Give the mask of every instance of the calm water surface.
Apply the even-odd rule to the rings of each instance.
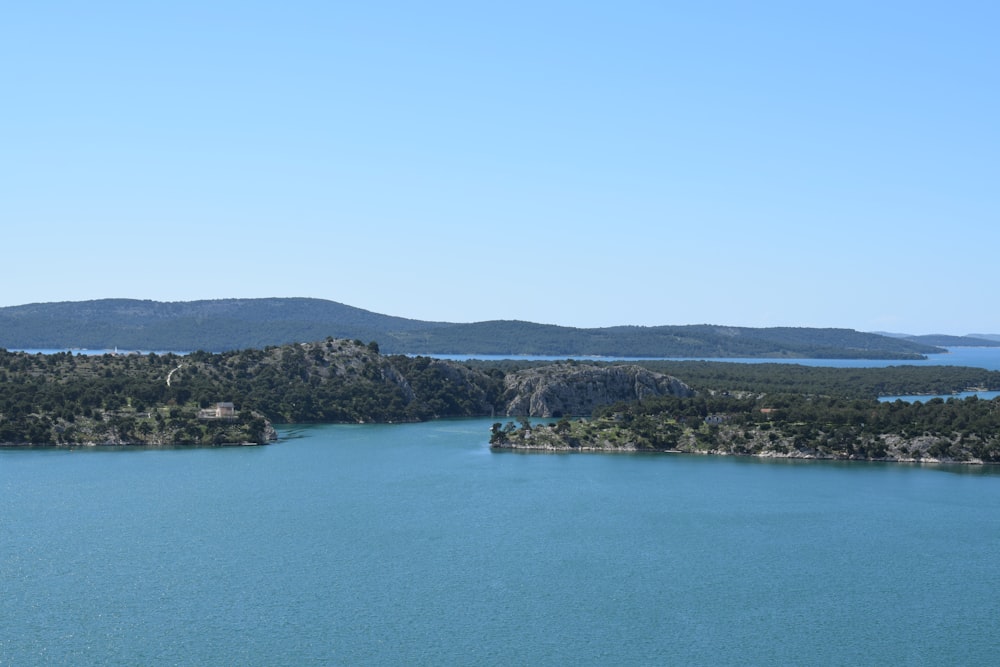
[[[790,358],[786,359],[764,358],[663,358],[676,361],[695,360],[741,363],[776,363],[848,368],[882,367],[902,365],[933,366],[943,365],[976,367],[992,370],[1000,370],[1000,347],[954,347],[948,348],[948,353],[929,355],[926,359],[918,360],[839,359],[802,359]],[[427,355],[436,358],[460,360],[480,359],[485,360],[503,360],[507,359],[556,361],[568,358],[564,356],[549,356],[527,355],[522,356],[500,355]],[[582,361],[592,360],[599,361],[639,361],[651,359],[636,357],[592,357],[568,357]]]
[[[813,366],[844,367],[881,367],[897,365],[917,365],[928,366],[943,365],[968,366],[993,370],[1000,370],[1000,347],[987,348],[977,347],[948,347],[948,353],[931,355],[922,360],[823,359],[718,358],[663,358],[670,360],[694,360],[721,361],[740,363],[789,363]],[[634,361],[651,360],[647,357],[623,357],[524,355],[431,354],[426,356],[443,359],[464,360],[478,359],[483,360],[547,360],[552,361],[570,358],[582,361]],[[49,354],[68,351],[84,355],[98,355],[113,352],[115,350],[22,349],[13,351],[22,351],[31,354]],[[182,355],[189,352],[173,352]],[[140,354],[148,354],[148,351],[141,351]],[[121,353],[129,352],[122,349]],[[161,351],[156,354],[166,354]]]
[[[1000,476],[995,468],[777,461],[671,455],[562,455],[491,453],[486,445],[489,419],[393,426],[331,426],[285,429],[283,442],[258,448],[147,450],[0,451],[0,628],[0,665],[98,664],[259,665],[400,664],[896,665],[995,664],[1000,641]]]

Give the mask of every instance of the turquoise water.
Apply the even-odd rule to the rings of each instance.
[[[491,453],[486,444],[490,419],[389,426],[328,426],[286,429],[282,442],[266,447],[183,450],[0,450],[0,621],[1,665],[320,665],[341,664],[504,665],[570,664],[727,665],[995,665],[1000,612],[996,581],[1000,571],[1000,471],[994,468],[779,461],[670,455],[562,455]]]

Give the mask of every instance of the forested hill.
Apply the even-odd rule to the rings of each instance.
[[[493,321],[464,324],[422,321],[384,315],[326,300],[302,298],[267,298],[169,302],[121,299],[37,304],[0,308],[0,347],[10,349],[76,348],[192,351],[228,351],[334,337],[378,342],[383,352],[425,354],[581,355],[652,357],[681,357],[856,358],[907,359],[944,350],[914,341],[845,329],[755,328],[703,325],[643,327],[627,326],[593,329],[584,329],[517,321]]]
[[[540,363],[538,369],[503,370],[417,356],[381,355],[376,344],[329,338],[324,341],[220,353],[75,355],[67,351],[50,354],[0,351],[0,446],[109,445],[146,445],[264,443],[274,435],[269,423],[350,423],[419,421],[433,418],[528,414],[588,414],[603,404],[669,395],[691,395],[691,389],[676,379],[630,364],[598,366],[572,362],[561,364]]]
[[[479,354],[587,355],[608,356],[721,358],[727,357],[800,358],[851,358],[906,359],[945,351],[939,347],[846,329],[824,328],[754,328],[708,325],[692,325],[645,327],[627,326],[593,329],[581,329],[512,321],[491,321],[469,324],[457,324],[426,331],[417,330],[394,333],[384,346],[394,351],[417,352],[428,354],[474,353]]]
[[[974,336],[924,335],[920,336],[907,336],[906,340],[937,346],[950,347],[1000,347],[1000,340],[988,338],[982,338]]]
[[[331,301],[306,298],[261,298],[208,300],[185,302],[159,302],[147,300],[111,299],[77,302],[42,303],[0,308],[0,347],[11,349],[124,349],[128,350],[215,351],[256,348],[327,337],[369,340],[381,339],[390,331],[431,330],[445,324],[387,316]]]
[[[403,355],[381,355],[377,344],[331,338],[316,342],[218,353],[74,355],[68,352],[40,354],[0,351],[0,446],[141,445],[169,446],[189,444],[264,443],[275,435],[269,423],[351,423],[416,421],[441,417],[564,417],[590,414],[606,405],[635,403],[646,411],[666,397],[700,401],[684,408],[700,417],[751,409],[743,400],[764,401],[759,407],[775,408],[808,403],[841,409],[826,399],[848,402],[852,417],[835,416],[851,424],[870,421],[869,413],[882,409],[875,396],[891,390],[901,393],[954,392],[973,387],[1000,390],[1000,372],[960,367],[819,368],[788,364],[654,361],[624,364],[526,361],[461,362]],[[970,401],[948,401],[948,426],[960,436],[976,424],[985,408]],[[789,413],[789,424],[798,428],[805,412]],[[994,401],[986,423],[990,427],[999,415]],[[995,429],[990,437],[997,445],[996,460],[1000,460],[1000,437]],[[917,414],[908,414],[907,423],[926,424]],[[812,421],[827,420],[813,410]],[[894,425],[898,432],[905,424],[897,420]]]

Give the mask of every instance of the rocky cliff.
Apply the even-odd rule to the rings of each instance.
[[[504,381],[504,413],[508,416],[553,417],[590,415],[596,407],[623,401],[632,401],[667,395],[683,397],[694,395],[693,390],[677,378],[653,372],[634,365],[609,366],[605,367],[567,363],[523,370],[507,375]]]

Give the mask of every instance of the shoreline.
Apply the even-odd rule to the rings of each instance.
[[[946,465],[997,466],[998,462],[986,461],[976,458],[961,460],[957,459],[898,457],[874,457],[840,456],[833,454],[813,453],[796,451],[786,453],[774,451],[754,452],[739,452],[719,450],[653,449],[642,449],[634,447],[603,447],[595,446],[559,447],[551,445],[489,444],[490,450],[496,452],[508,452],[528,454],[620,454],[624,455],[639,454],[653,454],[751,458],[760,459],[774,459],[816,461],[861,462]]]

